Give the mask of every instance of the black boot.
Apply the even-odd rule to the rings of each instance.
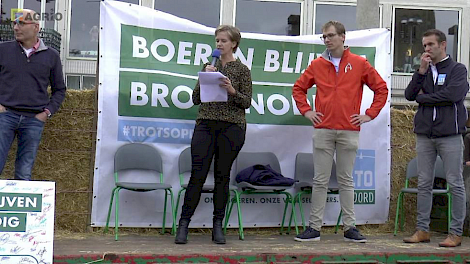
[[[213,222],[212,241],[217,244],[225,244],[226,242],[224,234],[222,227],[222,223],[223,219],[214,219]]]
[[[175,244],[187,244],[188,229],[189,225],[190,219],[180,219],[179,222],[177,232],[175,239]]]

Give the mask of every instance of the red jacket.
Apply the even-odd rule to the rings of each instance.
[[[314,127],[318,128],[359,131],[361,127],[351,124],[350,119],[352,114],[360,114],[360,109],[363,91],[363,85],[365,84],[374,92],[374,96],[372,104],[365,114],[374,119],[379,113],[386,102],[388,94],[388,89],[385,82],[377,72],[366,59],[350,52],[349,48],[345,48],[339,66],[339,72],[336,73],[334,65],[328,58],[328,51],[325,51],[322,56],[314,60],[293,86],[293,96],[299,110],[303,115],[308,111],[312,110],[311,106],[307,103],[306,91],[316,83],[315,109],[324,115],[321,123]]]

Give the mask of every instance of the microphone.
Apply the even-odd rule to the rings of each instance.
[[[220,50],[216,49],[215,50],[214,49],[212,53],[211,57],[212,55],[212,60],[211,65],[214,66],[215,66],[215,65],[217,61],[220,57]]]

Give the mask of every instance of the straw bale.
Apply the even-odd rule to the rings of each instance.
[[[96,90],[92,89],[90,90],[69,90],[67,91],[65,99],[61,107],[61,109],[65,109],[86,110],[91,110],[96,109],[96,94],[97,96]]]
[[[94,114],[93,110],[81,110],[65,109],[61,109],[47,122],[45,126],[44,131],[53,130],[71,130],[88,131],[93,130],[94,126]]]
[[[93,143],[94,132],[88,131],[73,130],[69,131],[57,130],[49,130],[45,129],[43,133],[43,139],[39,145],[40,150],[55,151],[70,151],[79,152],[88,151],[88,152],[92,151]]]
[[[91,182],[91,170],[94,160],[94,147],[93,143],[96,133],[95,121],[96,115],[96,90],[78,91],[67,91],[65,100],[60,109],[51,119],[47,121],[44,130],[32,174],[34,180],[54,181],[56,185],[56,207],[55,226],[56,230],[66,230],[74,232],[85,232],[87,227],[90,213],[89,206],[92,189]],[[2,174],[2,178],[14,179],[14,166],[17,144],[15,139],[9,153],[7,163]]]
[[[42,180],[55,181],[57,191],[67,191],[88,190],[90,188],[90,168],[92,165],[92,160],[91,153],[83,152],[57,152],[43,151],[39,150],[32,176],[37,180]]]
[[[89,202],[89,192],[62,192],[58,190],[56,196],[56,205],[55,230],[68,230],[74,232],[86,232],[88,224],[87,219],[89,214],[89,210],[88,206]]]
[[[389,219],[388,223],[379,229],[387,230],[393,232],[396,213],[397,200],[400,189],[404,187],[407,163],[416,156],[415,145],[415,135],[413,131],[413,122],[415,111],[411,109],[400,110],[392,108],[391,113],[391,180],[390,178],[391,185]],[[410,195],[405,195],[404,202],[405,222],[404,227],[404,231],[407,232],[414,230],[416,221],[416,196]]]
[[[55,225],[55,230],[64,230],[72,232],[83,233],[87,232],[88,220],[88,213],[89,212],[85,211],[82,213],[67,213],[57,212],[56,211],[54,227]]]

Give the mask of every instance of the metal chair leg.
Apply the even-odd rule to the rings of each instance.
[[[121,188],[118,187],[116,190],[116,195],[115,212],[115,241],[118,241],[118,237],[119,219],[119,192]]]
[[[286,195],[285,205],[284,209],[283,216],[281,223],[281,229],[280,234],[282,235],[284,227],[285,216],[287,211],[287,208],[290,202],[290,199],[287,193],[283,193]],[[288,234],[290,230],[290,225],[288,228],[287,234]]]
[[[240,204],[240,199],[241,193],[237,192],[236,193],[236,199],[238,215],[239,227],[239,238],[240,240],[244,240],[244,236],[243,225],[241,209]]]
[[[171,209],[172,221],[172,229],[171,233],[173,236],[176,232],[176,224],[175,213],[174,200],[174,196],[172,190],[173,189],[168,189],[170,194]]]
[[[108,232],[109,224],[112,208],[113,200],[114,202],[115,190],[119,187],[114,187],[112,191],[110,203],[109,207],[108,212],[106,223],[106,225],[103,232],[106,233]]]
[[[452,196],[449,192],[447,195],[448,201],[448,209],[447,207],[448,211],[447,215],[448,217],[448,233],[450,234],[451,223],[452,217]]]
[[[301,202],[301,195],[304,193],[299,193],[298,196],[298,200],[299,206],[301,217],[303,229],[304,232],[306,230],[305,215],[304,216],[303,206]]]
[[[166,215],[167,201],[168,199],[166,189],[165,191],[164,208],[162,224],[162,229],[161,234],[164,234],[165,233],[166,219]]]
[[[397,235],[398,225],[399,214],[402,201],[403,195],[404,194],[400,192],[397,199],[397,203],[396,214],[395,220],[394,235],[395,236]]]

